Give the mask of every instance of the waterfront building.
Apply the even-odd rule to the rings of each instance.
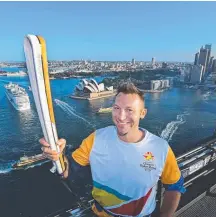
[[[213,60],[212,68],[212,72],[216,73],[216,59]]]
[[[76,85],[75,90],[75,94],[70,96],[71,98],[80,99],[85,99],[90,100],[95,99],[112,96],[115,94],[115,89],[114,91],[113,86],[105,87],[104,83],[100,83],[99,85],[95,79],[85,80],[87,79],[81,79],[81,81]]]
[[[163,69],[167,68],[168,64],[165,62],[162,63],[162,68],[165,68]]]
[[[169,80],[167,79],[165,80],[151,80],[151,90],[160,90],[165,89],[170,87]]]
[[[189,82],[190,80],[191,73],[190,75],[191,71],[191,66],[187,66],[185,67],[180,69],[180,82],[184,83],[185,82]]]
[[[206,50],[207,48],[208,52],[207,57],[206,70],[205,72],[208,72],[209,70],[209,66],[211,54],[211,46],[213,45],[210,44],[206,44],[205,47]]]
[[[203,66],[203,72],[204,70],[203,77],[205,75],[207,66],[207,59],[209,54],[209,50],[205,48],[201,47],[199,57],[199,64]]]
[[[198,51],[195,55],[194,65],[199,65],[199,53]]]
[[[190,76],[190,82],[194,84],[201,83],[202,79],[203,70],[203,66],[201,65],[194,65],[191,67]]]
[[[209,72],[212,72],[212,69],[214,57],[213,55],[210,59],[209,64]]]

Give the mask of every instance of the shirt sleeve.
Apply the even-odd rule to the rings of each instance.
[[[163,183],[166,190],[171,191],[179,191],[180,193],[184,193],[185,191],[185,189],[183,185],[184,184],[184,180],[180,170],[178,166],[176,158],[171,148],[169,147],[167,156],[164,168],[162,174],[161,178],[161,182]]]
[[[72,154],[72,158],[73,158],[75,162],[82,166],[86,166],[89,165],[90,161],[89,163],[89,158],[93,144],[94,144],[95,132],[91,134],[88,137],[82,141],[82,143],[79,148],[75,150]]]
[[[82,141],[82,143],[78,149],[71,153],[66,155],[68,160],[69,165],[69,169],[68,180],[72,181],[76,181],[80,179],[78,178],[83,178],[85,173],[85,175],[86,175],[88,171],[89,159],[90,154],[94,141],[94,139],[95,133],[92,133],[92,134]]]

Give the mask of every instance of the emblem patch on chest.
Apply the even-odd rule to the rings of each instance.
[[[141,164],[139,165],[142,167],[147,171],[156,170],[156,166],[154,162],[154,157],[152,153],[151,152],[147,152],[143,155],[144,157],[144,162]]]

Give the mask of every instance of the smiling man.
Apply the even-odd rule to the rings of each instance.
[[[136,87],[131,84],[125,84],[121,86],[120,85],[116,98],[115,102],[113,106],[113,111],[112,113],[113,121],[116,127],[117,133],[120,139],[126,142],[137,142],[142,139],[143,139],[145,135],[144,131],[139,129],[139,121],[144,118],[147,112],[147,109],[145,109],[144,104],[144,100],[142,95],[136,88]]]
[[[177,164],[176,159],[170,147],[166,141],[144,129],[139,127],[140,119],[143,119],[147,113],[142,93],[131,83],[124,83],[119,86],[117,92],[115,102],[113,106],[112,116],[115,126],[109,126],[105,128],[99,129],[84,139],[80,147],[69,156],[64,158],[68,166],[63,175],[65,178],[74,176],[85,166],[90,165],[92,174],[93,184],[92,195],[95,201],[92,209],[96,215],[105,217],[114,216],[139,216],[137,217],[151,216],[156,206],[156,190],[158,181],[160,177],[166,189],[163,202],[161,209],[160,217],[172,217],[178,205],[181,195],[185,190],[183,186],[183,178]],[[56,160],[59,158],[59,154],[49,149],[49,144],[43,139],[41,139],[42,149],[49,159]],[[64,139],[60,139],[58,143],[61,151],[65,148],[66,142]]]

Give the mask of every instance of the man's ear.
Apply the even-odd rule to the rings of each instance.
[[[145,108],[143,108],[141,112],[140,117],[141,119],[145,119],[143,118],[145,117],[147,113],[147,109]]]

